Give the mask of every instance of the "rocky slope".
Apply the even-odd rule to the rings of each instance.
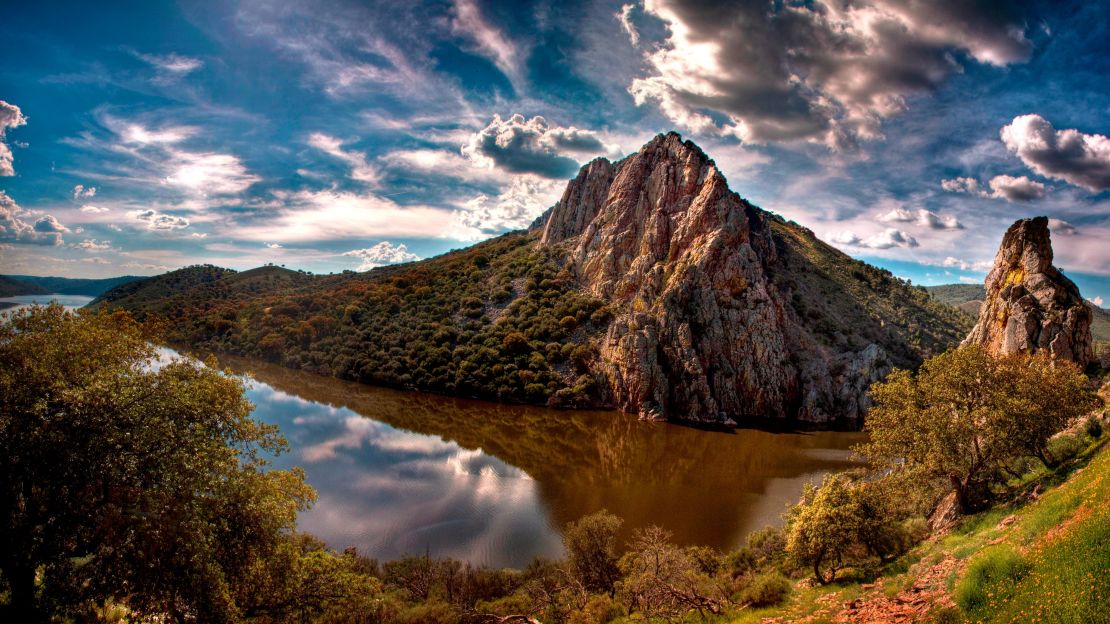
[[[1091,327],[1092,317],[1091,312],[1075,284],[1055,268],[1047,217],[1018,220],[1006,232],[985,284],[986,298],[980,310],[977,323],[964,342],[968,344],[978,344],[995,354],[1030,353],[1045,350],[1055,358],[1070,360],[1084,366],[1093,360]]]
[[[192,267],[106,292],[98,304],[126,308],[140,315],[169,318],[169,339],[204,350],[227,351],[352,380],[461,395],[569,407],[606,405],[648,417],[720,423],[749,417],[803,421],[847,428],[859,425],[868,385],[894,366],[909,367],[959,341],[970,326],[966,318],[884,271],[854,260],[817,239],[812,232],[751,205],[730,190],[714,163],[696,146],[673,134],[661,135],[621,162],[595,160],[584,167],[558,202],[526,232],[515,232],[444,256],[358,274],[248,276],[211,267]]]

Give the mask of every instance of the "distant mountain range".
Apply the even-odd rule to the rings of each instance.
[[[62,294],[96,297],[113,288],[132,281],[143,279],[139,276],[124,276],[100,279],[80,279],[57,277],[49,277],[18,275],[0,275],[0,297],[6,297],[26,295]]]
[[[568,185],[562,199],[530,228],[423,261],[340,275],[317,276],[269,266],[242,272],[211,266],[195,266],[119,286],[101,296],[94,304],[129,309],[141,318],[166,318],[169,341],[192,347],[265,359],[290,367],[363,382],[499,400],[567,407],[607,406],[652,418],[724,423],[753,418],[852,427],[861,423],[868,385],[895,366],[910,367],[962,340],[973,319],[934,300],[925,290],[850,257],[816,238],[810,230],[757,208],[731,191],[716,166],[697,146],[673,133],[659,136],[619,163],[598,159],[586,165]]]
[[[948,284],[925,287],[933,297],[944,304],[952,306],[974,317],[978,315],[980,307],[985,297],[985,290],[982,285],[972,284]],[[1092,311],[1091,333],[1096,342],[1110,342],[1110,311],[1087,301],[1087,305]]]

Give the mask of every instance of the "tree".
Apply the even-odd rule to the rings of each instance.
[[[287,446],[274,427],[254,421],[240,381],[198,361],[182,360],[158,364],[152,334],[123,313],[69,312],[56,305],[19,310],[0,326],[0,558],[0,571],[9,588],[11,620],[32,623],[45,619],[45,606],[59,612],[106,600],[122,601],[134,612],[164,614],[172,620],[232,621],[240,617],[233,590],[256,562],[271,553],[295,523],[296,514],[312,501],[315,495],[303,482],[303,472],[268,470],[264,454],[277,454]]]
[[[719,615],[730,602],[726,585],[713,578],[720,561],[716,554],[697,547],[683,548],[671,543],[671,534],[658,526],[636,531],[629,552],[619,561],[625,578],[620,582],[620,590],[630,606],[650,620],[673,621],[695,611],[704,619],[707,614]]]
[[[616,537],[623,521],[605,509],[568,524],[564,532],[564,544],[568,553],[568,559],[574,575],[588,592],[613,594],[615,581],[620,577]]]
[[[799,563],[812,566],[815,579],[822,584],[832,583],[838,571],[854,555],[863,551],[863,542],[861,538],[868,530],[870,522],[859,489],[851,484],[845,475],[836,474],[827,476],[820,487],[808,484],[798,505],[792,508],[788,526],[787,551]]]
[[[1030,455],[1051,463],[1046,441],[1069,422],[1090,410],[1096,403],[1085,376],[1071,363],[1051,360],[1046,354],[993,357],[976,346],[964,346],[927,360],[916,374],[896,369],[885,381],[872,386],[871,394],[874,404],[864,425],[871,438],[856,450],[882,469],[912,474],[923,487],[943,486],[955,490],[962,510],[966,512],[980,508],[989,498],[989,489],[1014,459]]]

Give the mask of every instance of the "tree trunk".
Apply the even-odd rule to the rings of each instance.
[[[11,621],[32,624],[36,624],[45,621],[38,609],[35,587],[35,567],[20,565],[11,567],[6,573],[10,590],[10,608]]]

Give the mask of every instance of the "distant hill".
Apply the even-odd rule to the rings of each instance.
[[[926,287],[930,294],[939,301],[946,304],[957,308],[973,316],[977,316],[982,302],[985,297],[985,291],[983,285],[965,284],[949,284]],[[1097,342],[1110,342],[1110,310],[1099,307],[1088,301],[1087,305],[1092,310],[1092,320],[1091,329],[1093,338]]]
[[[143,279],[139,276],[124,276],[100,279],[85,279],[16,275],[0,276],[3,280],[12,281],[23,284],[25,291],[2,296],[49,294],[79,295],[95,297],[111,289],[126,283]],[[0,282],[1,289],[4,282]]]
[[[668,133],[617,164],[600,158],[583,167],[560,201],[534,226],[430,259],[358,273],[311,275],[271,266],[240,272],[208,265],[187,268],[123,285],[104,294],[93,304],[128,309],[139,317],[167,319],[168,340],[198,349],[243,355],[350,380],[466,396],[569,407],[608,406],[654,418],[718,422],[740,419],[785,419],[847,427],[860,424],[868,385],[895,366],[910,367],[960,341],[973,324],[971,318],[932,299],[926,291],[828,246],[804,227],[757,208],[730,191],[714,163],[695,145]]]
[[[0,275],[0,297],[9,297],[25,295],[36,295],[47,294],[51,292],[35,284],[13,279],[13,277]]]

